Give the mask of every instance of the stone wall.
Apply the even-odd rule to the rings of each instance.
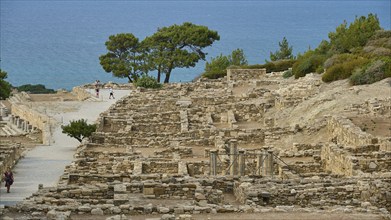
[[[337,174],[347,176],[356,176],[365,173],[387,172],[391,170],[391,152],[379,151],[379,145],[365,145],[352,147],[348,148],[340,146],[331,143],[322,147],[321,156],[322,161],[325,170]]]
[[[46,115],[32,109],[25,105],[20,104],[16,104],[14,103],[11,108],[11,111],[12,117],[18,118],[18,120],[22,119],[24,123],[28,123],[28,126],[30,126],[34,128],[37,128],[42,131],[42,138],[43,144],[50,144],[51,134],[51,128],[54,127],[50,124],[55,122],[53,121],[55,120],[50,120],[50,117]]]
[[[73,87],[72,92],[77,98],[79,101],[83,101],[91,97],[91,94],[84,89],[86,88],[78,87]]]
[[[378,139],[370,134],[362,131],[359,127],[353,124],[352,121],[344,117],[333,116],[328,118],[328,122],[327,127],[330,137],[333,138],[336,143],[341,144],[353,146],[359,146],[369,144],[378,144]]]
[[[3,174],[9,166],[10,167],[12,168],[14,166],[21,156],[22,152],[22,149],[20,144],[6,145],[0,144],[0,174],[3,175]]]
[[[173,174],[178,173],[178,162],[143,162],[142,165],[142,172],[143,174],[166,173]]]
[[[264,206],[285,206],[322,207],[333,206],[341,204],[348,204],[353,207],[359,207],[365,209],[370,206],[387,207],[391,207],[391,193],[386,193],[380,194],[377,192],[388,192],[391,184],[387,179],[371,179],[364,181],[357,179],[334,179],[334,181],[325,181],[321,179],[307,178],[302,179],[297,179],[284,182],[278,180],[266,179],[250,180],[246,182],[235,182],[234,187],[234,192],[237,200],[243,204],[258,204]],[[370,197],[377,194],[376,198]]]
[[[266,69],[227,69],[227,78],[228,82],[232,81],[247,80],[250,78],[254,80],[255,79],[260,79],[266,75]]]

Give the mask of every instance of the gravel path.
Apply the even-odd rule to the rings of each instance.
[[[98,118],[100,113],[105,111],[117,100],[129,94],[130,90],[114,90],[115,99],[109,99],[109,91],[103,88],[99,101],[69,102],[53,103],[52,108],[48,110],[53,118],[59,122],[59,125],[53,128],[53,133],[50,145],[44,146],[38,146],[26,153],[25,157],[21,159],[13,169],[14,177],[15,181],[11,188],[11,192],[7,193],[3,182],[0,188],[0,205],[13,205],[31,195],[38,190],[38,185],[42,184],[46,187],[55,186],[63,173],[65,166],[69,165],[73,159],[74,154],[79,142],[75,139],[63,134],[60,124],[68,124],[70,120],[86,119],[90,123],[95,122]],[[62,112],[55,111],[62,108],[57,105],[69,105],[77,111]]]

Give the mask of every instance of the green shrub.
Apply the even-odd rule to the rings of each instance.
[[[295,60],[277,60],[279,61],[270,62],[264,63],[266,64],[261,64],[251,65],[243,67],[243,68],[252,69],[261,69],[265,68],[267,73],[274,72],[279,72],[287,70],[292,67],[295,62]]]
[[[388,77],[391,77],[391,59],[389,57],[381,59],[375,60],[374,60],[364,67],[356,70],[352,75],[350,78],[350,83],[353,85],[357,85],[370,84],[381,80]]]
[[[211,79],[215,79],[220,78],[226,76],[227,68],[241,68],[239,67],[244,66],[248,63],[242,49],[237,49],[233,51],[232,51],[231,55],[227,56],[225,56],[221,54],[218,56],[214,58],[212,58],[210,62],[206,62],[205,68],[205,72],[201,76]]]
[[[4,71],[0,69],[0,100],[5,99],[9,97],[11,93],[11,84],[4,80],[7,78],[7,72]]]
[[[391,41],[388,41],[386,40],[391,38],[391,30],[379,30],[374,33],[374,34],[369,40],[367,43],[367,45],[372,45],[383,46],[387,47],[387,45],[390,46]],[[381,41],[376,41],[379,40]]]
[[[88,124],[87,121],[88,120],[82,119],[78,120],[74,120],[69,122],[71,123],[69,125],[61,126],[62,130],[62,133],[64,133],[71,137],[75,138],[76,139],[80,142],[86,137],[90,137],[92,134],[92,133],[96,131],[97,125],[95,124]]]
[[[359,56],[347,53],[342,53],[344,54],[336,54],[330,57],[325,61],[323,65],[325,69],[327,69],[334,65],[343,63],[348,61],[357,59],[358,57]]]
[[[241,66],[248,65],[248,62],[244,53],[243,49],[242,49],[239,48],[231,52],[231,55],[228,56],[228,58],[230,65]]]
[[[210,71],[206,73],[205,72],[202,76],[209,79],[216,79],[221,78],[227,75],[226,70],[223,70],[219,71]]]
[[[157,88],[161,88],[162,86],[162,84],[158,83],[156,79],[154,77],[147,75],[144,74],[140,79],[139,77],[135,83],[135,84],[137,87],[152,88],[156,89]]]
[[[56,93],[56,91],[52,89],[47,89],[44,85],[40,84],[35,85],[27,84],[25,85],[24,85],[17,87],[17,89],[20,93],[22,91],[31,93],[32,94],[49,94]]]
[[[248,65],[242,68],[249,69],[261,69],[265,68],[265,65],[263,64],[256,64],[252,65]]]
[[[205,71],[202,76],[210,79],[215,79],[220,78],[226,76],[226,69],[230,66],[230,62],[228,57],[221,54],[220,55],[216,57],[211,59],[211,62],[206,62],[205,69]]]
[[[319,54],[314,51],[310,50],[304,54],[298,57],[297,61],[293,64],[292,70],[294,75],[296,79],[300,77],[302,77],[309,73],[313,73],[320,69],[318,68],[323,69],[323,64],[324,62],[327,58],[327,56],[323,54]]]
[[[293,74],[292,69],[287,69],[289,70],[284,71],[283,76],[282,74],[283,78],[288,78],[292,76],[293,76]]]
[[[350,77],[355,69],[357,68],[361,68],[368,63],[368,59],[364,58],[356,58],[358,59],[353,59],[342,63],[338,63],[334,65],[327,69],[325,73],[322,76],[322,80],[325,82],[331,82],[337,80],[345,79]]]

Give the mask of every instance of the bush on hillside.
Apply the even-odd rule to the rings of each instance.
[[[264,63],[266,64],[261,64],[245,66],[244,68],[253,69],[261,69],[265,68],[267,73],[275,72],[279,72],[287,70],[293,66],[293,64],[297,61],[293,60],[277,60],[279,61],[270,62]]]
[[[300,77],[302,77],[309,73],[319,72],[323,72],[323,64],[327,57],[326,55],[317,53],[317,52],[310,50],[305,53],[305,54],[298,56],[298,57],[297,61],[293,64],[292,70],[294,75],[296,79]]]
[[[332,50],[336,53],[342,53],[351,52],[352,48],[363,47],[372,36],[374,36],[377,31],[381,29],[379,20],[376,15],[370,14],[366,17],[364,16],[356,17],[355,21],[353,22],[347,28],[347,22],[345,21],[344,23],[337,27],[335,32],[330,32],[329,37]]]
[[[391,58],[387,57],[382,59],[372,61],[366,66],[364,68],[356,69],[350,78],[350,83],[353,85],[357,85],[370,84],[379,81],[388,77],[391,77]]]
[[[336,54],[332,56],[325,61],[323,65],[326,70],[334,65],[339,64],[346,62],[350,62],[349,61],[357,59],[359,57],[358,55],[354,55],[349,53],[345,53],[341,54]]]
[[[282,74],[283,78],[291,78],[289,77],[293,76],[293,74],[292,69],[287,69],[289,70],[284,71],[283,76]]]
[[[40,84],[33,85],[31,84],[26,84],[15,88],[20,92],[23,92],[21,91],[27,92],[33,94],[52,94],[57,92],[55,90],[46,88],[44,85]]]
[[[7,78],[7,72],[4,71],[0,69],[0,100],[5,99],[9,97],[11,93],[11,84],[4,80]]]
[[[364,58],[359,58],[355,59],[352,59],[345,62],[335,64],[326,70],[326,71],[322,76],[322,80],[325,82],[332,82],[332,81],[345,79],[350,77],[355,69],[357,68],[361,68],[362,67],[368,63],[368,59]]]
[[[369,56],[370,57],[391,56],[391,30],[380,30],[382,31],[377,31],[374,36],[372,36],[370,40],[368,42],[363,49],[363,52]]]
[[[156,79],[154,77],[147,75],[144,74],[140,79],[139,77],[135,83],[136,86],[139,87],[147,88],[151,88],[155,89],[163,87],[162,86],[162,84],[158,83]]]
[[[210,79],[214,79],[221,78],[225,76],[226,76],[226,69],[230,66],[230,62],[228,57],[221,54],[213,59],[212,57],[210,62],[206,62],[205,71],[202,76]]]
[[[205,72],[201,75],[206,78],[213,79],[221,78],[225,76],[226,76],[227,68],[231,68],[232,66],[236,66],[236,68],[242,66],[244,66],[248,64],[248,62],[243,51],[243,50],[239,48],[231,52],[231,55],[227,56],[225,56],[221,54],[215,58],[211,58],[211,62],[206,62],[205,68]]]

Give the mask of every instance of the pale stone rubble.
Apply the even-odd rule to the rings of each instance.
[[[303,122],[299,124],[282,123],[286,117],[273,118],[274,112],[296,107],[320,93],[323,84],[318,76],[311,75],[299,80],[283,80],[280,74],[266,74],[264,70],[229,70],[227,78],[217,80],[201,80],[191,83],[175,83],[167,85],[161,90],[138,89],[119,101],[100,116],[98,130],[87,143],[79,146],[73,162],[64,170],[57,187],[42,189],[15,207],[18,211],[44,215],[49,219],[56,219],[60,215],[80,214],[103,215],[116,215],[112,218],[122,219],[121,215],[161,214],[162,219],[191,219],[191,214],[208,213],[244,212],[343,212],[374,213],[389,219],[391,210],[391,137],[378,137],[363,131],[345,116],[323,115],[317,123]],[[356,115],[363,114],[390,117],[390,99],[379,99],[375,97],[351,107],[345,111]],[[283,146],[282,141],[295,135],[319,135],[319,131],[324,133],[325,141],[310,143],[290,143]],[[236,201],[228,200],[230,194]]]

